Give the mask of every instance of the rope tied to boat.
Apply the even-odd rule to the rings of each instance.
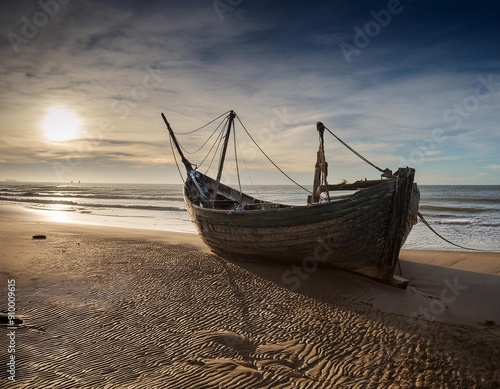
[[[459,245],[453,242],[452,242],[444,237],[432,228],[429,223],[420,212],[417,212],[417,214],[420,219],[424,224],[427,227],[435,234],[440,238],[450,244],[457,247],[467,250],[473,251],[488,252],[488,250],[486,250],[471,248]]]
[[[200,127],[194,130],[182,133],[176,133],[179,135],[185,135],[194,133],[199,131],[218,120],[219,119],[224,118],[210,135],[197,150],[191,152],[180,146],[187,154],[195,154],[202,150],[218,131],[219,133],[216,140],[202,161],[196,166],[198,167],[202,166],[212,152],[215,146],[218,145],[207,170],[209,170],[222,142],[224,138],[224,132],[225,124],[227,124],[229,116],[225,116],[232,113],[232,111],[228,111]],[[374,164],[364,157],[336,135],[329,129],[321,123],[318,123],[349,150],[361,159],[382,173],[382,177],[389,178],[393,178],[393,173],[389,168],[383,169]],[[284,176],[297,186],[312,195],[313,193],[293,179],[287,174],[268,156],[251,135],[242,122],[238,115],[234,113],[235,117],[251,140],[259,150]],[[238,170],[238,162],[236,156],[236,166]],[[239,180],[239,170],[238,173],[238,182]]]
[[[240,124],[251,140],[264,156],[287,178],[296,185],[312,195],[312,192],[308,189],[294,180],[279,167],[264,151],[255,140],[251,135],[242,122],[237,114],[236,113],[236,117]]]
[[[198,128],[197,129],[186,132],[176,132],[176,135],[186,135],[194,133],[201,130],[209,125],[213,123],[224,116],[228,115],[231,111],[226,111],[226,112],[220,115],[216,118]]]
[[[373,167],[382,173],[382,177],[388,178],[392,178],[393,174],[393,173],[389,168],[383,169],[374,164],[364,157],[345,142],[337,136],[329,129],[321,123],[321,124],[324,128],[342,144],[349,150],[354,153],[354,154],[365,162]]]

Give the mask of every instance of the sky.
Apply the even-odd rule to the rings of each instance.
[[[414,166],[419,184],[500,184],[500,5],[499,1],[423,0],[355,1],[350,0],[306,1],[221,0],[165,1],[22,0],[3,4],[0,19],[0,180],[67,182],[181,183],[161,113],[165,113],[175,132],[190,132],[232,109],[269,157],[296,181],[311,185],[318,144],[316,122],[320,122],[381,169]],[[236,129],[239,168],[243,183],[280,184],[290,183],[257,150],[239,124]],[[379,172],[357,158],[328,134],[324,136],[330,183],[379,178]],[[199,132],[178,137],[182,145],[191,152],[200,147],[216,127],[210,126]],[[227,184],[235,183],[234,151],[229,151],[225,178]],[[199,164],[209,149],[187,156],[192,163]]]

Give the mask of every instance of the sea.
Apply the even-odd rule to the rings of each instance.
[[[143,229],[192,233],[196,233],[195,227],[191,222],[185,209],[181,184],[116,184],[54,183],[26,183],[9,181],[0,183],[0,206],[7,204],[20,206],[34,212],[41,220]],[[421,198],[420,211],[433,229],[442,236],[455,244],[473,249],[489,251],[500,251],[500,186],[474,186],[420,185]],[[264,200],[294,205],[306,205],[307,192],[297,186],[265,186],[243,187],[245,192]],[[441,250],[464,250],[441,239],[420,221],[414,226],[403,248],[410,249]]]

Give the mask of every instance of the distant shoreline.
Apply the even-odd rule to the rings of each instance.
[[[11,179],[0,180],[0,184],[5,183],[32,184],[43,184],[66,185],[141,185],[183,185],[183,183],[178,181],[176,182],[86,182],[70,181],[66,182],[52,181],[26,181]],[[426,187],[433,186],[461,187],[487,186],[500,186],[500,183],[496,184],[424,184],[417,182],[418,186]],[[244,183],[243,186],[250,187],[253,185],[260,186],[278,186],[276,187],[284,186],[295,187],[295,184],[284,184],[248,183]],[[301,183],[304,187],[313,186],[308,181],[307,183]]]

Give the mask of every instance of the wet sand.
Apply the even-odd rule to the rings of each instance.
[[[7,279],[16,280],[16,310],[23,323],[16,331],[16,381],[8,381],[2,367],[1,383],[14,388],[416,388],[492,388],[500,386],[500,254],[426,251],[404,251],[401,256],[403,276],[410,279],[408,290],[400,290],[338,270],[320,269],[292,283],[284,274],[292,268],[284,266],[230,262],[211,254],[196,235],[42,222],[27,212],[20,214],[9,208],[0,208],[0,310],[7,309]],[[7,329],[4,324],[0,329],[0,364],[7,366]],[[32,240],[34,234],[46,234],[46,240]]]

